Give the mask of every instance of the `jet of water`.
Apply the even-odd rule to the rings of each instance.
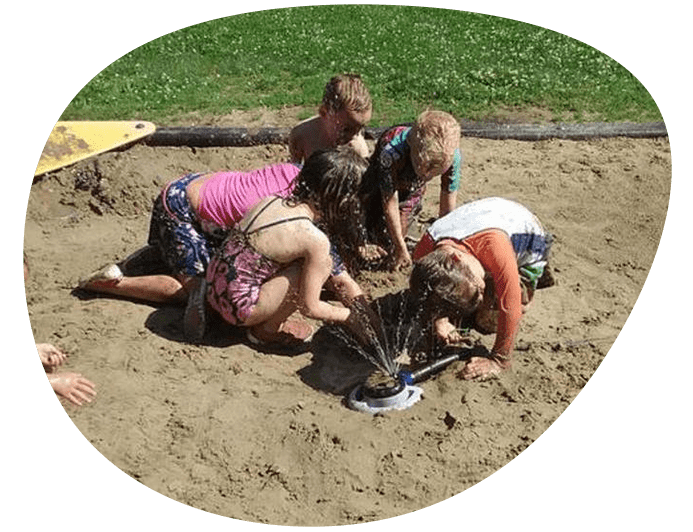
[[[398,375],[400,368],[399,357],[403,354],[410,354],[423,337],[427,329],[421,324],[422,305],[418,305],[413,312],[408,297],[408,293],[404,291],[389,297],[388,304],[383,304],[382,299],[375,302],[374,308],[363,298],[357,298],[348,305],[352,313],[348,330],[338,329],[337,335],[348,346],[385,373],[393,377]]]

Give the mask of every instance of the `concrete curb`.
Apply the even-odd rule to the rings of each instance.
[[[637,138],[655,138],[668,136],[664,122],[638,123],[598,123],[570,124],[564,123],[544,125],[461,122],[464,137],[472,137],[499,140],[510,140],[533,141],[552,139],[581,140],[618,137]],[[225,147],[245,147],[270,144],[287,144],[290,128],[260,128],[256,129],[233,127],[194,126],[192,127],[160,127],[151,135],[144,139],[145,143],[151,146]],[[365,137],[375,141],[387,127],[365,129]]]

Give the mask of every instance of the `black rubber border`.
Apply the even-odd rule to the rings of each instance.
[[[595,123],[573,124],[561,123],[544,125],[461,122],[463,137],[470,137],[499,140],[535,141],[552,139],[583,140],[618,137],[637,138],[655,138],[668,136],[664,122],[636,123]],[[284,144],[288,143],[289,128],[262,128],[256,129],[232,127],[193,126],[191,127],[158,127],[153,134],[144,139],[144,143],[151,146],[224,147],[246,147],[270,144]],[[365,137],[375,141],[387,127],[365,129]]]

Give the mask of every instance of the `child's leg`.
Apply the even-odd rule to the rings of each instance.
[[[186,287],[191,278],[182,278],[183,282],[175,277],[164,275],[151,275],[153,276],[129,277],[124,276],[119,279],[87,281],[79,284],[81,288],[91,291],[157,303],[181,303],[187,301],[187,292]]]
[[[117,263],[123,273],[128,276],[142,276],[169,273],[170,269],[164,261],[159,247],[155,245],[147,244],[131,254],[123,260]]]
[[[254,331],[262,335],[276,334],[288,317],[298,309],[298,290],[301,268],[300,264],[292,264],[264,283],[260,290],[258,300],[244,324],[245,326],[252,327]]]

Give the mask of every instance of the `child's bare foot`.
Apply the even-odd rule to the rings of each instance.
[[[68,372],[69,373],[60,373],[49,376],[49,381],[55,393],[61,396],[79,407],[85,402],[91,402],[96,393],[94,384],[85,378],[80,374]]]
[[[51,370],[64,363],[67,358],[67,355],[53,345],[45,343],[40,344],[35,344],[41,361],[45,369]]]
[[[465,366],[458,375],[465,380],[484,380],[499,374],[502,371],[510,366],[510,360],[502,360],[499,356],[492,355],[488,357],[471,357]]]
[[[93,272],[86,277],[80,280],[78,284],[79,288],[87,290],[93,289],[97,290],[101,287],[108,286],[113,286],[119,283],[123,279],[124,275],[120,268],[115,264],[109,264]]]

